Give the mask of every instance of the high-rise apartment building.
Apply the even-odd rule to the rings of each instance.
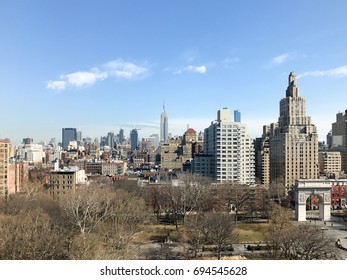
[[[269,136],[268,132],[269,130],[269,126],[264,125],[266,126],[263,126],[263,133],[262,137],[258,138],[255,139],[255,161],[256,165],[255,172],[257,178],[260,179],[261,183],[265,186],[269,186],[270,182],[270,157],[269,140]]]
[[[211,177],[220,182],[232,181],[244,184],[251,184],[255,182],[255,158],[253,141],[248,135],[245,125],[231,120],[231,114],[229,109],[224,108],[218,111],[217,120],[211,123],[209,127],[205,129],[204,136],[204,151],[203,155],[196,155],[193,161],[193,172],[206,176]]]
[[[283,182],[287,188],[291,187],[297,179],[313,179],[318,178],[319,171],[318,156],[318,138],[316,126],[311,121],[311,117],[306,115],[306,102],[305,98],[299,95],[299,89],[296,83],[296,77],[294,72],[289,73],[288,85],[285,98],[281,99],[280,104],[280,115],[277,123],[268,126],[268,131],[264,134],[269,137],[270,177],[270,182],[278,181]]]
[[[336,122],[332,124],[331,139],[331,147],[333,150],[340,151],[341,153],[342,169],[346,175],[347,173],[347,109],[345,112],[341,112],[337,113],[336,118]]]
[[[163,144],[167,141],[168,137],[168,118],[167,114],[165,110],[165,106],[163,106],[163,111],[160,118],[160,143]]]
[[[62,128],[62,147],[65,151],[66,150],[68,146],[70,141],[77,141],[77,129],[75,128]]]
[[[8,195],[8,177],[9,167],[10,147],[10,142],[11,141],[7,140],[0,139],[0,198],[7,197]]]

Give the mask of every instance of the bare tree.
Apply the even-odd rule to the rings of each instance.
[[[228,211],[233,210],[235,213],[235,223],[236,223],[238,219],[238,215],[240,211],[244,210],[245,206],[248,204],[252,203],[250,200],[250,191],[249,186],[240,184],[238,183],[231,182],[229,183],[223,184],[221,187],[228,210]]]
[[[165,210],[166,202],[166,198],[164,194],[163,190],[161,186],[155,185],[156,186],[151,186],[147,189],[146,198],[146,202],[148,206],[152,209],[153,213],[156,218],[157,223],[159,223],[162,211]]]
[[[167,198],[169,209],[172,215],[174,224],[175,224],[176,230],[178,229],[178,223],[180,219],[182,219],[184,223],[184,219],[186,211],[186,191],[184,187],[179,186],[177,187],[166,187],[165,189],[165,193],[167,196]]]
[[[184,224],[187,215],[190,215],[218,209],[219,205],[217,188],[213,187],[210,180],[204,177],[195,175],[179,174],[180,184],[176,186],[164,185],[150,186],[147,191],[146,200],[147,205],[151,208],[159,223],[162,213],[166,213],[167,216],[178,229],[178,223],[181,219]]]
[[[147,213],[143,199],[122,189],[116,189],[102,188],[79,189],[74,193],[63,196],[56,200],[44,193],[39,193],[34,196],[28,196],[22,193],[11,196],[0,216],[0,259],[120,259],[133,258],[136,253],[136,246],[131,244],[132,239],[146,221]]]
[[[204,243],[204,235],[201,228],[203,216],[201,214],[198,214],[194,215],[189,215],[186,222],[185,226],[187,231],[187,241],[193,253],[193,257],[196,258],[199,251],[202,247]]]
[[[229,214],[218,213],[208,214],[203,224],[204,229],[203,230],[206,234],[207,239],[214,245],[214,248],[217,255],[218,260],[221,259],[221,254],[224,249],[231,243],[227,240],[231,237],[231,232],[234,226],[234,222]]]
[[[36,260],[59,259],[68,259],[67,251],[65,249],[65,238],[60,228],[54,224],[49,216],[41,209],[27,211],[29,212],[24,211],[16,215],[8,215],[1,219],[0,236],[0,259],[19,260]]]
[[[129,244],[136,233],[140,231],[141,227],[147,219],[147,213],[145,210],[145,203],[141,198],[133,196],[134,195],[123,190],[117,190],[113,196],[111,206],[111,213],[105,221],[98,226],[98,232],[102,233],[101,235],[108,248],[104,255],[111,259],[120,258],[131,258],[135,251],[129,248]]]
[[[282,258],[291,259],[300,259],[304,260],[319,259],[325,259],[329,256],[336,255],[336,250],[332,238],[327,235],[321,230],[309,225],[303,225],[301,226],[294,226],[290,228],[283,229],[282,231],[277,232],[276,240],[279,250],[280,248],[279,254]]]
[[[101,241],[100,243],[100,238],[97,234],[91,233],[86,233],[82,236],[83,235],[75,235],[70,238],[69,237],[68,243],[69,241],[68,247],[69,259],[74,260],[91,260],[95,259],[99,256],[100,250],[103,250],[103,247]]]
[[[278,205],[273,205],[273,209],[271,213],[269,229],[268,228],[267,239],[271,248],[270,252],[272,258],[299,259],[309,260],[312,259],[325,259],[329,256],[335,255],[335,248],[333,240],[320,229],[309,225],[302,225],[298,226],[293,224],[291,220],[290,213],[285,209]]]
[[[224,251],[227,246],[231,245],[230,239],[232,235],[232,230],[235,224],[230,214],[217,212],[215,213],[207,213],[201,217],[201,221],[199,225],[199,229],[204,236],[206,243],[212,245],[216,254],[218,259],[221,259],[222,252]]]
[[[310,260],[313,259],[326,259],[330,255],[336,255],[336,249],[334,245],[334,240],[320,229],[307,225],[296,228],[297,237],[294,242],[295,246],[294,256],[298,259]]]
[[[271,207],[271,211],[269,213],[270,222],[266,236],[267,241],[270,246],[270,254],[272,258],[277,258],[281,252],[280,251],[280,235],[287,232],[291,232],[293,225],[291,222],[290,216],[288,211],[280,206],[276,204],[272,203],[270,207]]]
[[[111,208],[110,197],[101,189],[96,189],[94,188],[89,190],[87,189],[74,193],[70,193],[63,198],[62,201],[61,206],[65,215],[65,216],[72,226],[78,228],[81,234],[89,233],[94,230],[99,223],[107,218],[110,214],[110,206]]]
[[[170,213],[172,213],[174,222],[176,226],[176,229],[178,229],[178,221],[181,220],[184,224],[186,215],[191,215],[195,213],[200,213],[208,211],[219,210],[218,192],[217,188],[210,185],[201,184],[195,181],[188,184],[184,184],[179,186],[171,187],[166,187],[164,195],[166,196],[167,206]]]
[[[121,189],[113,190],[107,188],[97,189],[93,189],[80,191],[65,198],[62,202],[62,206],[65,216],[71,227],[77,229],[80,235],[71,239],[71,250],[73,258],[92,258],[110,259],[125,258],[129,257],[128,246],[133,237],[140,229],[146,219],[145,205],[143,200],[133,194]],[[89,248],[94,248],[95,255],[88,254]]]
[[[270,183],[269,188],[269,190],[270,198],[275,199],[280,204],[284,201],[287,194],[287,191],[284,180],[283,178],[278,178]]]
[[[184,192],[186,213],[189,215],[192,213],[200,213],[205,211],[209,211],[213,208],[215,197],[212,196],[213,192],[212,191],[212,186],[211,181],[208,177],[191,174],[180,174],[179,179],[183,182],[182,187],[182,191]]]

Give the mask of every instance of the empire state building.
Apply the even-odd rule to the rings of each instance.
[[[165,104],[163,107],[163,111],[160,118],[160,144],[164,144],[167,141],[168,137],[168,118],[167,114],[165,110]]]

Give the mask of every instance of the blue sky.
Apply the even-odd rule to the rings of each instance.
[[[220,108],[239,109],[252,137],[260,136],[264,124],[277,121],[279,113],[279,100],[284,97],[290,71],[296,71],[301,95],[306,97],[307,111],[318,128],[319,138],[323,140],[338,112],[347,109],[347,3],[343,0],[325,1],[272,1],[228,0],[210,1],[114,0],[88,1],[0,0],[0,91],[2,120],[0,124],[0,138],[10,138],[13,143],[20,143],[23,137],[33,137],[35,142],[47,141],[54,137],[61,142],[61,127],[75,127],[82,131],[83,136],[100,137],[110,131],[118,132],[122,126],[127,136],[132,128],[141,128],[139,135],[144,138],[159,131],[159,122],[164,100],[169,120],[169,133],[182,136],[188,125],[198,131],[208,127]]]

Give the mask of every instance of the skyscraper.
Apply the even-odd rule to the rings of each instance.
[[[121,128],[119,132],[119,144],[123,144],[124,140],[124,130]]]
[[[132,129],[130,134],[131,150],[132,151],[137,149],[138,145],[138,134],[137,129]]]
[[[77,129],[75,128],[62,128],[62,148],[66,150],[68,146],[70,141],[77,141]]]
[[[224,108],[218,111],[217,120],[211,123],[209,127],[205,129],[204,136],[204,153],[202,156],[196,155],[193,162],[193,172],[213,178],[220,182],[231,181],[246,184],[250,184],[255,182],[255,164],[254,145],[252,140],[248,134],[245,125],[238,122],[233,122],[232,123],[230,109]]]
[[[270,163],[270,181],[274,181],[278,180],[283,182],[287,188],[292,186],[297,179],[313,179],[318,177],[318,138],[316,126],[311,123],[311,117],[306,115],[306,102],[305,98],[299,95],[299,89],[296,83],[296,77],[294,72],[290,72],[288,80],[288,85],[285,98],[281,99],[280,104],[280,115],[277,124],[270,124],[268,132],[263,134],[269,135]]]
[[[107,145],[112,149],[114,148],[115,144],[115,136],[113,132],[109,132],[107,136]]]
[[[346,175],[347,173],[347,110],[344,111],[346,112],[341,112],[337,113],[336,118],[336,122],[332,124],[331,138],[332,142],[331,145],[332,149],[336,150],[341,152],[342,164],[342,169]]]
[[[160,143],[163,144],[165,143],[168,138],[168,118],[167,114],[165,110],[165,104],[163,107],[163,111],[161,115],[160,122]]]
[[[78,144],[81,144],[82,142],[82,132],[81,131],[77,131],[77,140]]]
[[[241,122],[241,112],[238,110],[234,110],[234,122]]]

